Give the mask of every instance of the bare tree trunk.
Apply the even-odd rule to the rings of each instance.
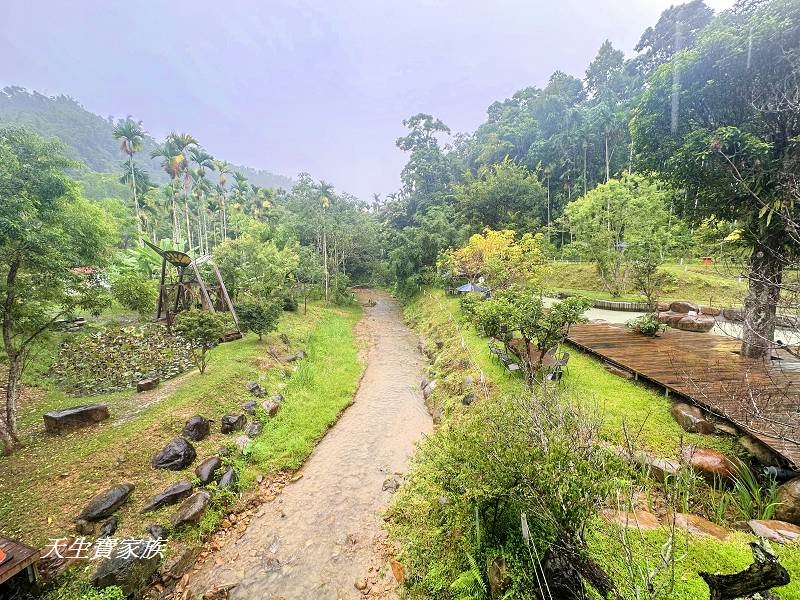
[[[191,227],[190,222],[190,218],[188,202],[188,196],[184,191],[184,207],[188,248],[191,253],[193,245]]]
[[[323,229],[322,245],[323,247],[324,274],[325,278],[325,297],[326,303],[328,303],[329,297],[329,272],[327,250],[327,235],[325,230]]]
[[[749,259],[749,287],[744,309],[744,326],[741,350],[741,354],[753,358],[768,358],[774,346],[775,319],[780,293],[784,261],[781,234],[767,229],[769,225],[760,226],[758,239]]]
[[[131,179],[131,183],[137,228],[138,236],[137,242],[140,247],[144,245],[142,238],[143,234],[142,230],[139,205],[137,195],[135,175],[133,159],[131,154],[129,154],[129,163]]]
[[[604,137],[605,139],[605,183],[608,183],[610,176],[610,166],[608,144],[608,133],[605,133]]]
[[[17,402],[19,390],[18,386],[22,371],[22,357],[13,344],[12,333],[12,312],[16,297],[15,285],[21,262],[18,257],[14,257],[9,266],[6,281],[6,295],[3,308],[3,316],[2,329],[4,348],[8,358],[8,377],[6,390],[5,407],[0,426],[0,438],[3,442],[5,455],[10,454],[20,446],[16,423]]]

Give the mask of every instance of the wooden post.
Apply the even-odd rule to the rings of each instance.
[[[162,255],[162,263],[160,280],[159,289],[159,297],[157,311],[156,320],[160,320],[161,316],[162,309],[164,305],[165,284],[166,270],[166,265],[167,263],[165,255]]]
[[[201,276],[198,268],[195,262],[193,260],[191,264],[201,290],[201,296],[203,304],[209,312],[215,313],[216,311],[213,305],[210,300],[205,284]]]
[[[212,263],[216,278],[222,294],[224,300],[227,305],[236,325],[237,329],[239,329],[239,324],[237,315],[234,307],[232,303],[218,267]]]

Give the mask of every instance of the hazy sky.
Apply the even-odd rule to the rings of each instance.
[[[405,156],[393,143],[404,131],[401,120],[420,111],[435,114],[455,131],[472,131],[483,121],[487,105],[529,85],[543,85],[556,68],[580,77],[606,37],[629,55],[645,27],[653,25],[671,0],[537,0],[355,1],[163,0],[0,0],[0,85],[18,85],[49,94],[68,94],[99,115],[134,116],[159,140],[171,130],[190,132],[217,157],[291,176],[305,170],[363,198],[396,191]],[[733,0],[706,0],[715,9],[727,8]]]

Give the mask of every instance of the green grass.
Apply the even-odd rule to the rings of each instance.
[[[195,444],[199,460],[215,453],[235,437],[219,433],[219,422],[222,415],[241,411],[242,404],[251,397],[245,387],[247,381],[256,380],[270,393],[280,392],[285,398],[279,417],[268,423],[263,436],[269,443],[255,443],[264,450],[253,452],[249,464],[243,466],[241,481],[245,487],[254,480],[257,471],[298,466],[349,400],[364,367],[358,361],[353,329],[360,315],[360,308],[324,308],[318,304],[310,306],[308,314],[285,312],[277,332],[260,343],[254,334],[212,350],[207,372],[203,376],[193,372],[161,384],[149,405],[141,405],[143,396],[130,392],[83,398],[69,397],[42,378],[41,387],[27,391],[22,413],[24,447],[10,458],[0,458],[0,533],[38,546],[69,531],[72,519],[93,495],[115,483],[130,481],[137,486],[130,500],[119,511],[121,522],[119,535],[141,535],[148,523],[166,524],[173,509],[166,508],[144,517],[137,512],[146,499],[177,480],[194,476],[191,470],[176,472],[151,469],[150,458],[172,437],[179,434],[187,418],[199,413],[214,420],[211,436]],[[101,424],[62,436],[46,436],[41,425],[42,412],[97,400],[108,403],[113,418]],[[293,349],[304,348],[309,356],[293,365],[278,366],[267,351],[271,345],[279,346],[278,332],[288,335]],[[203,527],[208,530],[214,526],[213,513]]]
[[[615,443],[623,442],[623,422],[632,434],[634,444],[664,457],[676,456],[681,443],[694,443],[719,449],[729,455],[734,455],[734,442],[730,438],[685,433],[670,415],[670,403],[661,392],[611,374],[596,359],[569,348],[571,355],[568,371],[561,384],[600,409],[604,418],[600,436]],[[442,348],[436,352],[431,369],[440,380],[440,385],[429,401],[434,405],[443,404],[444,415],[463,409],[458,401],[460,379],[468,373],[477,378],[482,371],[488,383],[490,401],[493,394],[529,394],[521,377],[508,371],[489,353],[487,341],[462,320],[457,299],[445,297],[440,291],[420,293],[406,308],[405,315],[423,336],[429,348],[434,348],[436,339],[443,341]],[[695,537],[678,541],[675,584],[672,594],[661,597],[684,599],[708,597],[707,587],[698,575],[699,571],[734,573],[745,568],[753,561],[748,543],[755,537],[736,531],[726,542]],[[621,587],[626,598],[634,598],[616,526],[596,518],[587,534],[588,551]],[[399,509],[415,516],[394,531],[405,539],[426,538],[425,530],[446,526],[438,522],[427,523],[422,512],[415,512],[424,500],[401,496],[405,504]],[[641,540],[633,530],[633,560],[643,566],[649,559],[651,567],[659,556],[667,535],[665,530],[645,531]],[[452,531],[452,548],[436,548],[438,560],[428,557],[430,568],[448,572],[448,561],[461,554],[458,531]],[[775,546],[783,564],[795,578],[800,569],[800,545]],[[800,581],[773,591],[782,599],[800,599]],[[691,500],[694,508],[704,508],[710,501],[710,496]],[[450,580],[443,576],[442,589],[447,589]],[[436,579],[428,572],[426,581]]]
[[[700,304],[721,307],[742,306],[747,290],[747,281],[738,281],[738,273],[726,272],[733,269],[695,264],[689,265],[665,264],[662,268],[672,274],[676,280],[674,286],[664,292],[662,300],[689,300]],[[640,301],[644,299],[633,290],[628,290],[619,297],[614,298],[606,291],[594,265],[590,263],[559,263],[553,263],[543,282],[545,289],[583,295],[590,298],[623,301]]]
[[[587,401],[597,406],[603,416],[601,435],[610,442],[625,443],[623,424],[627,427],[631,442],[663,457],[676,457],[682,444],[691,443],[720,450],[733,456],[735,446],[731,438],[686,433],[673,419],[670,412],[671,403],[662,392],[642,384],[624,379],[607,371],[599,361],[570,347],[565,347],[570,353],[568,369],[562,381],[562,385],[581,394]],[[526,393],[525,381],[519,374],[511,373],[489,352],[487,341],[470,326],[465,324],[460,329],[472,361],[483,370],[488,380],[505,392]],[[461,318],[458,299],[446,297],[439,291],[422,294],[407,310],[407,315],[411,320],[441,326],[449,319],[449,314],[453,314],[457,321]]]

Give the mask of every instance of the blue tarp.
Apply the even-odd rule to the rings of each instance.
[[[471,283],[470,282],[455,289],[458,292],[465,293],[470,292],[485,293],[489,291],[488,289],[476,285]]]

